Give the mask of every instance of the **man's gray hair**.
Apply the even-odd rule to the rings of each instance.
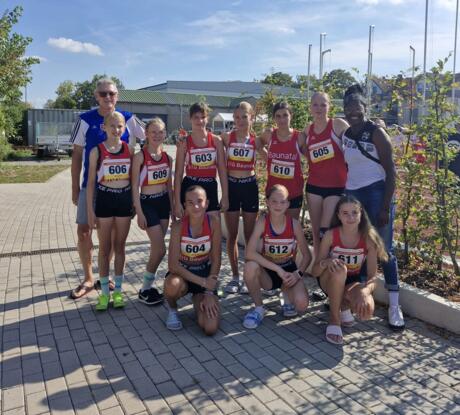
[[[95,93],[97,91],[98,91],[100,86],[103,85],[112,85],[118,90],[117,86],[115,82],[112,78],[104,77],[105,78],[100,78],[96,83]]]

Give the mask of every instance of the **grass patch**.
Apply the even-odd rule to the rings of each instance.
[[[67,165],[52,165],[48,166],[44,165],[11,165],[0,164],[0,184],[13,183],[41,183],[45,182],[53,176],[70,167]]]

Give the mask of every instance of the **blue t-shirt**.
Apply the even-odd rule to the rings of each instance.
[[[83,179],[81,187],[85,188],[87,184],[89,163],[89,157],[91,150],[99,144],[106,140],[106,134],[101,127],[104,121],[104,117],[100,115],[97,109],[94,109],[81,114],[74,127],[70,140],[72,144],[84,147],[83,154]],[[136,143],[136,136],[142,140],[145,138],[142,124],[134,115],[129,112],[116,110],[125,117],[126,129],[121,139],[126,142],[131,146],[134,147]]]

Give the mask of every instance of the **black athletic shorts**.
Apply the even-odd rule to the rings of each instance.
[[[204,278],[208,278],[210,271],[211,264],[208,262],[202,264],[196,265],[188,265],[182,264],[182,266],[194,274],[200,277]],[[190,281],[184,280],[187,285],[187,294],[189,293],[196,294],[203,293],[207,290],[203,287]],[[169,270],[164,278],[166,278],[170,273]]]
[[[156,226],[160,224],[160,220],[169,219],[171,210],[169,196],[167,191],[159,193],[153,194],[140,194],[140,201],[142,210],[147,222],[147,227],[151,227]]]
[[[133,217],[133,207],[131,186],[129,184],[127,187],[118,189],[108,187],[98,184],[96,190],[96,194],[95,215],[100,218],[115,217]]]
[[[305,188],[305,192],[308,193],[314,194],[323,197],[321,198],[326,198],[330,196],[340,196],[344,195],[345,191],[345,188],[332,188],[315,186],[308,183],[307,183]]]
[[[278,274],[278,273],[270,269],[263,267],[263,268],[267,273],[271,279],[272,281],[272,290],[277,289],[282,287],[283,281],[281,278]],[[286,272],[290,272],[291,273],[297,271],[297,266],[294,261],[290,261],[288,262],[283,264],[279,264]]]
[[[303,199],[303,195],[299,195],[301,196],[298,196],[289,200],[290,203],[289,208],[290,209],[299,209],[302,207]]]
[[[256,176],[254,176],[243,178],[228,177],[229,207],[228,212],[240,211],[252,213],[257,213],[259,210],[259,196]]]
[[[202,178],[186,176],[183,179],[181,187],[181,202],[183,206],[185,199],[185,193],[188,188],[192,186],[197,185],[203,187],[206,192],[209,203],[208,207],[207,212],[220,210],[218,199],[218,195],[217,182],[215,178]]]

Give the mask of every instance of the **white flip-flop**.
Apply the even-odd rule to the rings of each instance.
[[[340,312],[341,321],[341,325],[344,327],[350,327],[354,326],[355,322],[355,319],[350,309],[347,309]]]
[[[328,325],[326,331],[326,340],[331,343],[337,345],[343,345],[343,336],[342,330],[340,326],[336,325]],[[342,339],[341,341],[335,341],[331,338],[329,336],[331,335],[340,336]]]

